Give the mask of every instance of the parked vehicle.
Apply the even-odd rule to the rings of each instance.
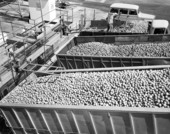
[[[109,23],[111,18],[112,18],[111,15],[114,15],[114,23],[113,30],[110,32],[117,33],[128,33],[153,34],[169,34],[169,22],[166,20],[154,19],[157,17],[154,15],[143,13],[139,10],[139,6],[137,5],[131,4],[117,3],[113,3],[110,7],[109,14],[108,12],[107,20],[105,24],[106,25]],[[103,22],[97,21],[99,22],[94,22],[95,21],[94,19],[93,23],[94,24],[99,25],[99,23],[102,23],[103,28],[104,27]],[[92,26],[95,27],[94,25]]]
[[[169,28],[169,22],[166,20],[154,20],[148,25],[150,25],[152,26],[149,26],[148,31],[149,34],[169,34],[170,33]]]
[[[120,16],[118,17],[120,20],[133,19],[142,19],[150,21],[156,18],[156,16],[154,15],[143,13],[139,10],[139,6],[138,5],[130,4],[118,3],[114,3],[110,6],[109,15],[113,13],[116,13]]]

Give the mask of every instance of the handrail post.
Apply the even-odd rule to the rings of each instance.
[[[73,7],[72,9],[72,23],[73,21]]]
[[[6,43],[3,31],[1,21],[0,22],[0,27],[2,35],[3,41],[5,43]]]
[[[46,36],[46,28],[44,24],[45,23],[43,17],[42,7],[42,3],[41,0],[39,0],[40,6],[41,16],[43,24],[44,32],[44,40],[45,38],[44,45],[44,58],[46,58],[45,50]]]
[[[95,10],[94,8],[93,20],[95,20]]]
[[[35,31],[36,33],[36,24],[34,19],[33,22],[34,20],[34,25]]]
[[[11,61],[10,64],[10,65],[12,76],[14,82],[15,84],[15,78],[13,69],[13,65]]]
[[[20,0],[17,0],[18,5],[21,18],[22,18],[22,14],[20,4]]]
[[[68,10],[67,12],[67,23],[68,21]]]
[[[15,36],[15,35],[13,31],[14,31],[13,24],[12,26],[12,22],[11,22],[12,34],[14,38]]]
[[[86,24],[86,7],[84,10],[84,27]]]

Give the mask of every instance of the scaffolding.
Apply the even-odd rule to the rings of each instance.
[[[28,19],[31,20],[33,22],[32,26],[29,28],[26,27],[26,26],[12,22],[4,21],[1,20],[0,23],[0,27],[2,35],[1,41],[2,39],[4,43],[2,46],[6,46],[7,44],[6,40],[5,39],[4,33],[8,33],[8,37],[11,39],[14,38],[18,38],[18,41],[15,43],[11,45],[15,46],[16,43],[23,40],[25,41],[26,39],[28,42],[28,38],[30,38],[30,34],[29,36],[28,33],[32,30],[37,31],[38,27],[39,29],[43,28],[44,30],[43,29],[44,36],[40,36],[43,38],[44,42],[48,42],[46,41],[46,37],[49,32],[48,30],[47,30],[49,26],[48,25],[52,23],[54,24],[53,21],[55,21],[57,17],[58,21],[58,22],[56,22],[57,26],[59,23],[59,20],[60,16],[64,16],[62,17],[66,19],[64,20],[71,23],[73,22],[73,10],[72,12],[72,17],[68,16],[68,11],[61,9],[56,8],[55,10],[60,13],[56,16],[56,18],[50,21],[48,21],[48,22],[43,19],[43,16],[47,15],[51,12],[53,11],[53,10],[47,13],[43,14],[41,12],[41,16],[38,17],[34,20]],[[7,23],[9,24],[11,28],[10,32],[3,29],[1,24],[3,23]],[[52,27],[51,30],[54,30],[55,28],[56,27]],[[24,33],[23,31],[22,33],[22,29],[25,29]],[[37,20],[42,19],[40,22]],[[24,38],[19,38],[19,36],[22,37]],[[25,36],[25,35],[27,32],[27,36]],[[37,38],[40,39],[40,37]],[[74,9],[70,9],[72,10]],[[56,26],[56,25],[53,25],[55,26]]]
[[[47,60],[48,57],[49,59],[50,54],[54,54],[54,50],[53,46],[49,46],[47,42],[58,33],[60,34],[60,30],[55,30],[59,28],[60,22],[60,17],[63,17],[65,22],[68,22],[69,24],[73,22],[73,8],[65,9],[55,8],[56,12],[58,13],[54,19],[50,21],[45,21],[43,17],[49,14],[49,12],[42,14],[39,16],[34,20],[32,20],[28,18],[24,18],[27,22],[32,21],[33,23],[28,26],[23,25],[13,22],[8,19],[0,19],[0,29],[2,34],[1,40],[3,40],[3,44],[0,46],[1,50],[3,48],[7,54],[7,56],[6,54],[7,59],[4,63],[0,65],[1,69],[0,70],[0,78],[7,73],[11,72],[12,73],[13,81],[15,81],[16,74],[12,65],[15,61],[19,59],[20,66],[28,65],[28,64],[33,61],[27,61],[27,58],[41,48],[44,48],[44,52],[39,54],[42,54],[44,59]],[[10,59],[7,51],[12,48],[14,52],[14,58]],[[11,31],[6,31],[1,25],[1,24],[5,24],[11,27]],[[40,29],[44,29],[43,31],[37,32],[36,32],[36,36],[34,36],[30,35],[31,31],[38,31]],[[11,2],[10,5],[15,5],[18,3]],[[6,33],[8,34],[8,39],[4,38]],[[49,25],[53,25],[53,27],[49,27]],[[22,4],[18,4],[19,7]],[[40,22],[37,20],[41,20]],[[57,19],[58,21],[54,20]]]
[[[9,19],[6,19],[0,22],[0,24],[3,23],[10,25],[11,29],[10,33],[9,31],[7,36],[11,38],[6,40],[2,33],[7,33],[6,29],[1,28],[2,35],[2,39],[5,43],[0,47],[2,47],[7,50],[8,49],[12,48],[14,51],[15,57],[11,60],[8,56],[8,60],[2,64],[1,65],[2,69],[0,69],[1,75],[7,72],[12,72],[13,78],[16,75],[12,67],[12,63],[15,59],[19,59],[20,63],[20,67],[23,68],[23,66],[26,66],[31,63],[35,65],[36,63],[37,65],[37,59],[40,55],[46,62],[49,60],[50,56],[53,56],[57,48],[58,50],[58,45],[59,45],[56,41],[56,37],[60,40],[62,36],[58,36],[61,35],[60,28],[60,19],[63,18],[65,23],[69,25],[73,23],[79,26],[79,24],[80,16],[83,12],[85,17],[86,13],[86,9],[81,7],[82,11],[77,13],[77,9],[73,11],[74,7],[67,7],[67,9],[63,9],[57,8],[53,9],[57,12],[55,19],[48,21],[44,20],[44,16],[50,14],[48,13],[53,11],[53,10],[46,13],[42,14],[35,19],[34,20],[27,18],[25,18],[27,22],[31,21],[34,22],[29,25],[30,26],[21,25],[14,22],[6,21]],[[30,32],[33,31],[37,31],[40,29],[44,29],[43,31],[37,32],[36,36],[31,36]],[[29,61],[29,57],[34,56],[33,61]],[[13,40],[15,41],[9,43],[9,40]],[[20,46],[18,49],[18,44],[20,44]],[[71,27],[71,29],[75,28],[75,27]],[[76,26],[76,31],[78,29]],[[77,18],[75,19],[72,18]]]

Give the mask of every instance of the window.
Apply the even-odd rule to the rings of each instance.
[[[168,29],[166,29],[165,34],[168,34]]]
[[[135,10],[130,10],[129,13],[129,15],[137,15],[137,11]]]
[[[118,9],[114,8],[113,8],[109,11],[112,13],[118,13]]]
[[[126,9],[120,9],[120,13],[123,14],[128,14],[128,10]]]
[[[154,30],[154,34],[164,34],[165,29],[163,28],[157,28]]]

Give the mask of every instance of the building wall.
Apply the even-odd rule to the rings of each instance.
[[[50,21],[56,18],[56,10],[54,10],[55,8],[55,0],[41,0],[42,6],[42,11],[44,16],[43,17],[44,20],[49,21]],[[36,23],[38,23],[42,21],[41,14],[40,4],[39,0],[29,0],[29,5],[30,17],[32,20],[36,20]]]
[[[5,41],[8,37],[6,33],[3,33],[3,36],[2,33],[0,33],[0,46],[4,44],[5,43],[4,40],[5,38]],[[4,39],[3,38],[4,35]]]

